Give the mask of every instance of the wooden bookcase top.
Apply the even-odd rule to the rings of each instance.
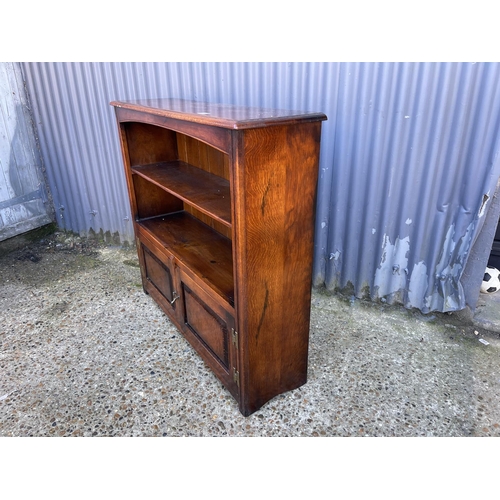
[[[215,126],[230,129],[240,129],[259,128],[267,126],[315,121],[322,121],[328,119],[324,113],[273,109],[254,107],[249,107],[166,98],[149,99],[128,101],[111,101],[111,106],[146,112],[160,116],[206,125]]]

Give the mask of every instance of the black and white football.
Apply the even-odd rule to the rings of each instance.
[[[480,290],[483,293],[489,294],[497,292],[500,288],[500,271],[494,267],[490,266],[487,266],[484,275]]]

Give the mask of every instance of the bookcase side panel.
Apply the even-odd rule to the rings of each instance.
[[[237,160],[235,208],[238,213],[236,250],[237,254],[236,273],[238,316],[242,351],[239,356],[243,367],[241,409],[248,415],[276,395],[306,383],[309,327],[315,202],[321,122],[312,123],[247,130],[239,134]]]

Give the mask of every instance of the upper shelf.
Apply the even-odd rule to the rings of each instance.
[[[109,104],[118,108],[124,108],[136,111],[143,111],[160,116],[190,122],[229,129],[244,129],[275,125],[315,121],[322,121],[327,119],[326,114],[315,112],[309,112],[262,108],[252,108],[239,106],[174,99],[149,99],[130,101],[113,101]]]
[[[225,225],[231,228],[231,206],[229,181],[181,161],[170,161],[132,167],[132,171],[181,199],[202,212]]]

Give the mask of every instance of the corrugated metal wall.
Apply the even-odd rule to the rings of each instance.
[[[466,304],[461,277],[492,200],[500,173],[500,63],[97,63],[23,63],[23,69],[31,96],[59,223],[63,228],[82,233],[101,230],[131,241],[132,229],[113,113],[108,101],[157,97],[170,97],[325,112],[329,118],[323,125],[316,231],[314,284],[351,291],[354,295],[399,302],[426,312],[462,309]]]
[[[390,301],[396,300],[425,311],[436,310],[445,311],[463,309],[465,297],[460,280],[472,245],[477,236],[500,174],[499,152],[500,148],[500,66],[496,64],[345,64],[340,73],[332,166],[331,193],[328,215],[324,220],[325,232],[318,239],[319,247],[316,256],[316,284],[324,277],[327,287],[344,287],[351,283],[358,296],[364,287],[372,298],[384,297]]]

